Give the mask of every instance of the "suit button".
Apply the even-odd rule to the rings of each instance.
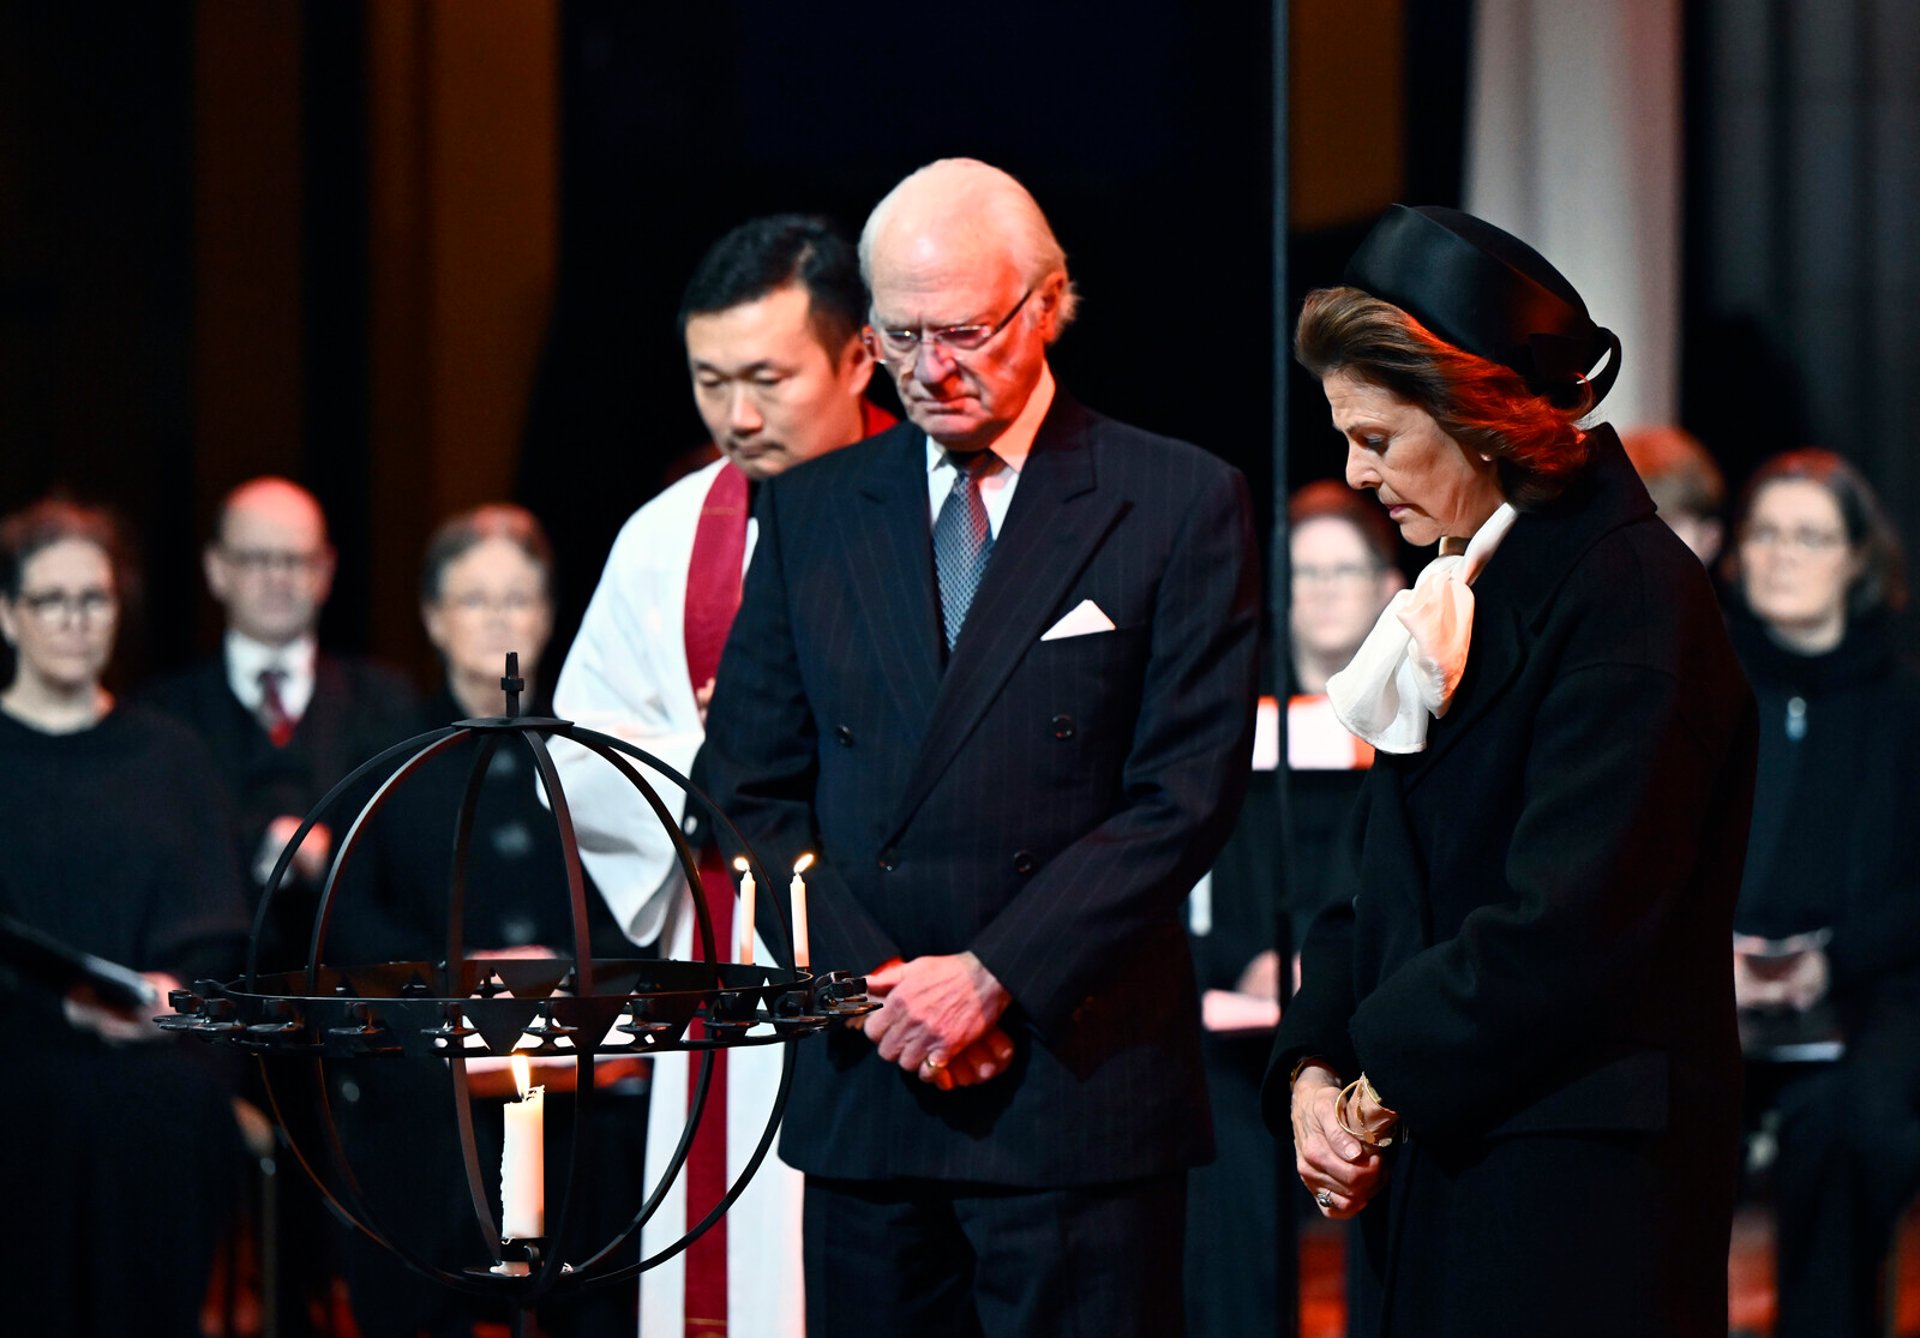
[[[890,846],[883,849],[879,854],[876,861],[878,868],[884,872],[891,872],[896,869],[898,861],[898,851]]]
[[[1073,718],[1066,714],[1057,714],[1051,719],[1050,724],[1053,736],[1056,740],[1065,741],[1074,737],[1076,727]]]
[[[1022,850],[1015,853],[1013,860],[1013,867],[1015,872],[1021,875],[1031,874],[1037,866],[1037,861],[1030,851]]]
[[[841,745],[845,747],[853,747],[854,739],[853,734],[850,728],[843,723],[834,727],[833,732],[834,739]]]

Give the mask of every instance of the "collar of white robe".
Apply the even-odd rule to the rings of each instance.
[[[1504,503],[1478,529],[1462,554],[1439,556],[1424,568],[1412,589],[1399,592],[1390,601],[1349,665],[1328,680],[1327,694],[1335,714],[1351,732],[1384,753],[1405,754],[1425,750],[1430,719],[1444,718],[1465,668],[1470,645],[1475,602],[1471,586],[1518,516],[1513,507]]]

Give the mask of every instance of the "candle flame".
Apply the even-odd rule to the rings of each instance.
[[[510,1056],[509,1064],[519,1099],[525,1101],[531,1086],[530,1065],[526,1055],[515,1053]]]
[[[737,856],[733,862],[733,867],[736,871],[744,873],[749,870],[749,861],[743,856]]]
[[[810,867],[814,861],[814,855],[810,852],[802,855],[794,864],[793,871],[796,875],[800,874]]]

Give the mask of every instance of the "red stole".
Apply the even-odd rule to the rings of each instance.
[[[697,525],[691,552],[683,620],[685,646],[690,682],[697,693],[714,679],[730,626],[739,608],[748,519],[748,479],[735,465],[724,463],[709,488]],[[704,1218],[725,1194],[729,1183],[727,1164],[728,1087],[726,1051],[716,1051],[705,1106],[688,1158],[685,1202],[688,1228]],[[685,1338],[722,1338],[727,1332],[727,1220],[723,1217],[687,1250],[684,1275]],[[729,871],[711,840],[700,851],[701,888],[715,932],[714,956],[725,962],[732,956],[734,891]],[[688,1052],[688,1113],[704,1066],[698,1053]]]
[[[729,461],[717,473],[704,500],[692,545],[683,616],[684,642],[690,682],[696,694],[714,680],[730,628],[739,608],[746,548],[749,490],[747,476]],[[727,1191],[727,1053],[716,1051],[706,1105],[689,1154],[686,1172],[686,1217],[689,1228],[705,1217]],[[728,1331],[727,1220],[723,1217],[685,1252],[684,1294],[685,1338],[724,1338]],[[705,898],[716,937],[715,956],[722,961],[732,960],[734,891],[733,876],[710,840],[700,851],[701,893]],[[862,396],[862,432],[868,437],[893,426],[897,419]],[[688,1093],[689,1112],[702,1065],[699,1055],[689,1052]]]

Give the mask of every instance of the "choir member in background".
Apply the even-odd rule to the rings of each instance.
[[[1622,433],[1622,444],[1655,503],[1660,516],[1709,568],[1720,554],[1724,538],[1722,512],[1725,502],[1725,483],[1717,463],[1697,439],[1678,427],[1654,426]]]
[[[105,514],[63,501],[44,501],[0,521],[0,628],[17,661],[13,680],[0,695],[0,911],[64,943],[138,971],[157,996],[145,1006],[112,1005],[82,986],[61,999],[41,995],[0,968],[0,1026],[9,1094],[0,1151],[0,1201],[13,1206],[27,1268],[9,1289],[6,1326],[10,1332],[110,1338],[137,1332],[163,1338],[198,1338],[200,1309],[241,1159],[229,1086],[206,1047],[165,1036],[151,1021],[180,982],[237,976],[245,931],[244,909],[221,786],[204,746],[176,720],[119,701],[101,682],[131,598],[130,571],[119,536]]]
[[[1340,719],[1376,749],[1360,798],[1354,899],[1328,907],[1308,932],[1299,993],[1283,1018],[1265,1096],[1270,1125],[1293,1136],[1297,1170],[1328,1217],[1358,1217],[1363,1282],[1350,1331],[1434,1338],[1550,1330],[1560,1335],[1696,1335],[1726,1331],[1725,1271],[1735,1179],[1740,1067],[1727,948],[1748,827],[1755,733],[1754,708],[1702,565],[1662,522],[1609,427],[1582,426],[1613,381],[1621,351],[1559,272],[1517,238],[1457,210],[1393,206],[1350,261],[1346,286],[1310,293],[1296,328],[1296,356],[1321,381],[1345,447],[1347,483],[1373,493],[1410,544],[1441,547],[1412,590],[1396,594],[1351,664],[1327,684]]]
[[[1406,584],[1397,564],[1397,532],[1378,505],[1337,480],[1327,479],[1303,486],[1289,499],[1288,520],[1291,583],[1286,773],[1279,766],[1278,702],[1262,698],[1248,796],[1232,837],[1194,897],[1190,921],[1208,1034],[1205,1053],[1219,1149],[1218,1161],[1195,1172],[1191,1185],[1187,1320],[1192,1338],[1249,1332],[1267,1324],[1277,1283],[1271,1243],[1276,1203],[1270,1196],[1247,1196],[1247,1184],[1273,1182],[1275,1147],[1261,1117],[1259,1095],[1280,1007],[1276,915],[1286,906],[1290,960],[1296,970],[1307,924],[1324,905],[1353,895],[1334,844],[1352,810],[1373,749],[1341,726],[1325,695],[1325,681],[1350,661],[1387,601]],[[1275,786],[1283,773],[1289,786],[1290,846],[1280,844]],[[1300,1190],[1298,1209],[1312,1212],[1311,1197]]]
[[[750,220],[718,239],[689,278],[679,316],[693,398],[719,457],[641,507],[621,530],[559,679],[555,707],[561,716],[636,743],[685,774],[693,769],[721,651],[739,601],[743,574],[756,550],[750,498],[760,482],[887,427],[894,420],[864,397],[874,367],[860,337],[867,301],[853,248],[825,219],[789,214]],[[801,1185],[797,1175],[770,1157],[727,1217],[686,1251],[645,1274],[640,1290],[644,1332],[679,1335],[695,1320],[722,1320],[737,1334],[782,1338],[802,1333],[804,1318],[798,1244]],[[560,744],[555,749],[588,869],[627,936],[682,961],[695,955],[693,900],[664,831],[625,779],[597,756]],[[778,1046],[727,1051],[715,1061],[725,1100],[711,1096],[687,1168],[645,1228],[643,1248],[650,1256],[705,1216],[743,1165],[768,1119],[782,1064]],[[657,1056],[649,1121],[649,1165],[663,1168],[685,1128],[691,1067],[683,1054]],[[731,919],[733,878],[706,846],[705,894],[716,917]],[[703,823],[678,788],[654,777],[675,816]],[[755,961],[773,961],[766,939],[754,939]],[[730,935],[722,929],[719,956],[731,957]]]
[[[501,716],[508,705],[502,683],[506,654],[516,652],[524,685],[521,714],[549,715],[542,659],[552,627],[552,549],[537,519],[518,505],[490,504],[457,514],[441,524],[429,540],[420,575],[420,610],[427,634],[443,661],[444,682],[422,710],[412,732],[426,732],[463,719]],[[489,1257],[474,1222],[445,1069],[374,1061],[332,1065],[334,1108],[369,1200],[381,1225],[443,1268],[457,1270]],[[364,829],[341,877],[327,950],[330,961],[439,960],[446,955],[451,840],[479,743],[476,736],[427,761],[398,786]],[[506,737],[495,748],[478,798],[468,850],[462,940],[467,955],[573,956],[572,919],[562,851],[553,814],[543,805],[530,751],[518,737]],[[354,1316],[364,1338],[466,1335],[480,1318],[504,1319],[502,1309],[423,1283],[388,1252],[355,1233],[345,1233],[343,1254]],[[576,1188],[568,1218],[574,1235],[560,1246],[571,1258],[586,1257],[618,1233],[644,1194],[641,1176],[642,1123],[618,1092],[602,1092],[593,1109],[594,1180]],[[625,1338],[633,1332],[632,1293],[604,1289],[542,1308],[542,1325],[565,1338]],[[589,881],[586,892],[591,950],[599,957],[629,956],[626,942]],[[546,1098],[554,1110],[553,1165],[564,1165],[571,1093],[556,1088]],[[489,1193],[497,1195],[497,1117],[477,1121]],[[392,1136],[403,1123],[414,1127],[412,1138]],[[631,1250],[615,1264],[637,1261]]]
[[[409,734],[416,717],[416,694],[397,673],[362,659],[320,651],[317,636],[321,611],[331,590],[335,561],[324,514],[311,492],[285,479],[266,477],[240,484],[224,498],[202,562],[208,587],[226,614],[220,653],[150,689],[149,702],[187,722],[207,744],[238,810],[238,850],[258,896],[289,838],[314,804],[353,768]],[[290,867],[261,947],[263,969],[288,969],[303,965],[313,899],[332,857],[331,824],[315,826]]]
[[[1920,673],[1899,648],[1898,616],[1906,595],[1901,547],[1870,486],[1850,464],[1830,451],[1806,448],[1763,463],[1742,495],[1726,565],[1734,595],[1729,617],[1735,645],[1759,700],[1761,728],[1752,843],[1735,919],[1734,982],[1749,1063],[1750,1110],[1777,1109],[1778,1333],[1783,1338],[1879,1334],[1877,1273],[1901,1212],[1920,1185],[1920,837],[1912,806],[1920,790]]]

